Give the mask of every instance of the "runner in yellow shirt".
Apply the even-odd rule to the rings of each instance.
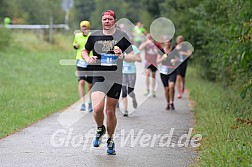
[[[80,30],[81,32],[75,34],[73,45],[73,46],[77,51],[76,58],[77,62],[76,66],[77,66],[78,77],[79,85],[78,83],[78,88],[79,96],[82,98],[83,102],[80,108],[81,111],[85,111],[86,110],[85,101],[85,94],[87,93],[85,89],[85,84],[87,81],[88,85],[88,93],[92,86],[92,77],[85,74],[85,71],[87,71],[87,63],[82,59],[81,52],[85,45],[90,34],[91,34],[90,29],[90,22],[88,21],[81,21],[80,24]],[[90,113],[93,109],[92,108],[92,105],[90,96],[89,94],[89,98],[88,107],[87,109]]]

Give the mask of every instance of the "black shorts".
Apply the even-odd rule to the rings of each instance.
[[[114,82],[105,81],[104,78],[105,77],[93,77],[93,86],[91,90],[91,93],[98,91],[104,92],[107,96],[115,99],[119,99],[122,87],[122,85]]]
[[[85,71],[87,71],[87,68],[79,67],[77,65],[77,69],[78,81],[83,80],[87,81],[89,84],[92,84],[93,80],[92,82],[93,78],[91,75],[89,77],[86,73],[85,75]]]
[[[177,75],[182,75],[180,76],[185,77],[187,66],[187,64],[188,60],[186,60],[181,64],[180,64],[176,70],[177,71]]]
[[[172,72],[172,73],[168,75],[162,74],[160,72],[160,76],[164,87],[168,87],[170,82],[172,82],[176,83],[176,71]]]
[[[153,72],[156,72],[157,70],[157,69],[152,63],[151,65],[144,67],[148,69],[149,69]]]

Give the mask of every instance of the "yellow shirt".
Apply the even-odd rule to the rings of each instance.
[[[91,32],[88,32],[90,33],[86,36],[84,36],[82,32],[80,33],[76,33],[74,39],[73,46],[77,44],[77,43],[79,44],[79,48],[77,50],[76,59],[79,60],[83,60],[81,54],[81,52],[85,46],[86,43],[89,36],[90,36]],[[89,55],[92,55],[92,53],[91,51]]]

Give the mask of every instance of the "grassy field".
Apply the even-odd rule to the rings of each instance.
[[[201,79],[195,69],[189,68],[187,78],[187,86],[190,92],[190,97],[194,102],[195,105],[193,110],[196,116],[196,133],[202,134],[203,138],[201,142],[201,145],[198,150],[199,152],[199,158],[195,166],[221,166],[219,167],[230,166],[234,167],[241,166],[252,166],[252,111],[251,99],[241,99],[238,92],[233,92],[232,90],[227,88],[225,89],[220,85],[216,83],[211,83]]]
[[[77,100],[78,100],[77,85],[77,80],[74,74],[75,70],[75,66],[63,66],[59,64],[59,60],[62,59],[75,58],[75,53],[72,47],[72,37],[65,37],[61,35],[55,35],[55,42],[53,46],[49,44],[35,35],[31,33],[24,32],[12,34],[12,38],[9,45],[5,49],[5,51],[0,52],[0,114],[0,138],[4,137],[37,121],[40,119],[45,117],[68,106]]]

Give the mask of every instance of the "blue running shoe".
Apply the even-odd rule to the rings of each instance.
[[[93,103],[88,103],[88,112],[92,112],[93,111],[92,104]]]
[[[80,111],[85,111],[86,110],[85,103],[83,103],[80,108]]]
[[[115,143],[114,142],[110,137],[107,141],[107,154],[110,155],[116,155],[115,147]]]
[[[102,141],[102,136],[106,133],[106,129],[104,125],[103,126],[98,128],[96,132],[96,135],[93,141],[93,146],[95,147],[99,147]]]

